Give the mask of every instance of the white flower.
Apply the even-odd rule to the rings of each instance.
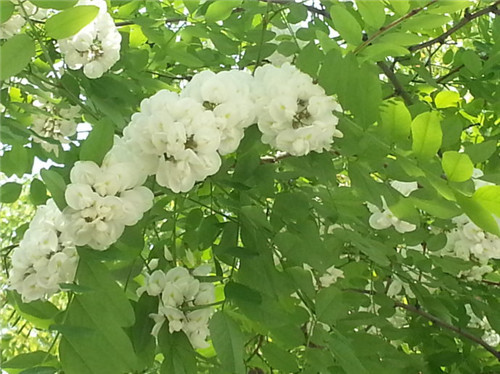
[[[407,197],[414,191],[418,189],[418,183],[416,182],[404,182],[395,180],[390,182],[391,187],[392,187],[403,195],[403,196]]]
[[[265,65],[256,69],[254,83],[254,97],[259,128],[262,133],[262,141],[280,150],[298,156],[305,155],[312,151],[319,152],[330,149],[333,137],[341,137],[342,133],[336,128],[339,119],[333,114],[333,110],[341,110],[340,106],[330,97],[326,96],[324,90],[313,82],[310,76],[301,72],[288,63],[284,63],[280,68],[270,65]]]
[[[382,212],[377,206],[367,203],[369,209],[372,213],[369,219],[369,223],[371,227],[377,230],[385,229],[393,226],[398,232],[403,233],[414,231],[418,227],[415,225],[401,220],[393,214],[387,206],[385,199],[381,197],[383,204],[383,208]]]

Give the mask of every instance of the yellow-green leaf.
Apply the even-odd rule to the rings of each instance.
[[[390,100],[383,103],[380,110],[381,123],[380,124],[382,130],[385,136],[389,137],[395,140],[402,140],[407,139],[410,134],[410,130],[412,118],[405,104],[401,101]]]
[[[207,11],[205,15],[205,19],[209,22],[214,22],[224,20],[228,18],[231,14],[233,10],[241,4],[242,0],[229,0],[225,1],[213,1],[208,7]]]
[[[419,158],[429,158],[434,156],[439,149],[442,143],[442,130],[440,124],[440,117],[438,112],[427,112],[418,115],[411,123],[411,131],[413,140],[412,147],[413,153]]]
[[[442,166],[445,173],[449,181],[458,182],[463,182],[469,179],[472,175],[474,166],[468,155],[464,153],[460,153],[455,151],[448,151],[443,153],[442,160]]]
[[[484,207],[485,209],[494,214],[498,217],[500,217],[500,186],[496,185],[492,185],[488,186],[484,186],[479,188],[473,195],[473,199]]]
[[[32,0],[31,3],[32,3],[38,7],[43,8],[60,10],[65,9],[72,7],[77,4],[78,0]]]
[[[456,107],[461,98],[458,92],[452,91],[440,91],[436,96],[434,100],[435,102],[436,108],[441,108]]]

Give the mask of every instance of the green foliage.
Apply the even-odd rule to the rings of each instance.
[[[47,35],[55,39],[63,39],[74,35],[93,20],[97,15],[99,11],[99,7],[87,5],[69,8],[50,17],[46,22],[46,29]]]
[[[13,37],[0,46],[0,80],[4,80],[22,71],[28,64],[35,55],[35,42],[30,37],[25,34],[20,34]]]
[[[179,92],[197,72],[239,69],[252,73],[257,67],[284,58],[308,75],[341,105],[335,112],[343,138],[336,138],[330,150],[294,158],[262,143],[258,125],[249,126],[236,152],[223,156],[221,170],[186,193],[175,194],[149,177],[145,184],[155,194],[154,205],[135,226],[127,227],[119,240],[104,252],[78,247],[80,258],[75,282],[60,285],[62,292],[45,301],[24,302],[20,295],[9,289],[1,299],[7,306],[0,316],[7,333],[1,339],[2,369],[9,373],[119,374],[124,373],[206,374],[261,373],[395,373],[500,373],[493,331],[500,332],[498,250],[483,243],[498,243],[500,208],[499,102],[498,98],[500,26],[497,1],[364,0],[307,2],[238,0],[224,1],[106,1],[122,38],[119,61],[98,79],[89,79],[81,70],[68,68],[56,40],[73,36],[96,18],[99,8],[70,1],[31,0],[36,7],[51,10],[48,18],[30,17],[17,35],[0,41],[1,119],[0,180],[2,283],[7,284],[13,255],[30,223],[34,209],[52,198],[62,211],[67,207],[65,193],[71,168],[79,159],[101,164],[116,135],[120,136],[143,100],[163,89]],[[168,320],[160,327],[153,318],[165,302],[142,288],[153,270],[185,266],[191,271],[204,263],[211,271],[195,278],[215,285],[214,315],[210,318],[208,347],[195,349],[184,331],[171,332]],[[82,129],[62,139],[35,132],[35,121],[48,113],[42,103],[50,103],[58,110],[79,107],[78,121],[92,124],[88,137]],[[1,23],[24,12],[9,1],[0,1]],[[377,230],[371,219],[377,209],[391,224]],[[463,247],[453,246],[466,235],[486,238]],[[416,182],[411,192],[397,191],[394,182]],[[406,221],[416,228],[402,234],[396,223]],[[186,302],[183,313],[197,309]],[[460,220],[473,222],[464,230]]]

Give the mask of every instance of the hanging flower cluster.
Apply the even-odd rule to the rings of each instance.
[[[313,83],[312,78],[286,62],[280,67],[265,65],[255,70],[254,91],[259,130],[263,133],[262,140],[265,143],[296,156],[306,155],[311,151],[321,152],[330,148],[333,137],[342,137],[342,133],[336,129],[338,118],[333,114],[333,110],[340,111],[340,105],[331,97],[326,95],[323,88]]]
[[[164,323],[167,319],[170,333],[181,331],[185,332],[194,348],[205,348],[209,346],[206,340],[209,334],[208,321],[213,311],[212,305],[215,301],[215,289],[212,283],[199,282],[185,267],[175,267],[165,273],[161,270],[157,270],[147,277],[145,286],[139,289],[138,294],[146,291],[149,296],[160,296],[160,302],[157,314],[150,315],[156,322],[152,333],[155,337]],[[192,272],[196,276],[206,275],[205,268],[201,266]]]
[[[486,232],[473,223],[466,215],[462,215],[451,220],[456,224],[456,228],[447,233],[447,243],[445,247],[441,252],[444,254],[460,258],[464,260],[477,260],[482,267],[474,269],[474,273],[478,273],[480,268],[486,273],[494,270],[487,264],[490,259],[500,259],[500,237]]]
[[[65,198],[68,204],[63,213],[67,222],[67,233],[78,246],[87,245],[96,250],[104,250],[119,239],[125,227],[135,225],[142,217],[144,212],[152,208],[153,195],[151,191],[142,185],[145,180],[140,174],[135,172],[132,164],[125,162],[107,165],[100,167],[95,163],[90,161],[78,161],[72,169],[70,174],[71,182],[65,192]]]
[[[113,145],[100,166],[90,161],[78,161],[70,172],[71,183],[66,187],[65,198],[68,205],[61,214],[52,202],[50,207],[59,218],[56,237],[57,241],[48,242],[47,247],[54,253],[64,243],[79,246],[87,245],[95,250],[104,250],[118,240],[126,226],[135,225],[152,206],[153,193],[143,185],[148,175],[155,175],[157,182],[175,192],[188,192],[198,182],[217,172],[221,165],[221,156],[237,150],[245,129],[257,120],[260,129],[265,129],[263,139],[279,149],[297,155],[304,155],[312,151],[321,152],[329,147],[334,135],[341,135],[336,128],[337,119],[331,111],[339,106],[318,86],[313,84],[311,78],[287,63],[283,68],[257,68],[255,79],[247,72],[237,71],[216,73],[204,72],[196,75],[180,94],[164,90],[142,101],[140,112],[134,114],[129,125],[124,129],[122,138],[116,137]],[[213,302],[213,285],[200,283],[185,269],[179,268],[170,274],[156,273],[151,279],[163,279],[161,291],[163,302],[156,319],[169,319],[169,329],[185,331],[195,347],[206,346],[207,322],[211,311],[196,308]],[[58,290],[57,284],[73,281],[74,272],[54,273],[50,290],[33,281],[29,271],[16,271],[11,279],[12,287],[29,300],[47,297]],[[57,127],[53,116],[45,116],[35,120],[32,128],[41,135],[62,141],[73,131],[73,120],[79,115],[72,108],[57,112]],[[273,95],[285,95],[277,90],[266,92],[268,85],[262,78],[273,71],[278,77],[274,84],[287,85],[286,93],[295,101],[295,113],[290,118],[274,113],[281,110]],[[84,40],[95,31],[97,40],[103,35],[98,33],[100,18],[107,20],[106,6],[95,0],[84,0],[80,4],[100,4],[101,12],[93,23],[69,41]],[[36,242],[26,239],[14,254],[15,259],[24,258],[26,252],[38,247]],[[34,220],[31,231],[46,231],[42,220]],[[84,73],[102,71],[84,62]],[[330,272],[323,281],[328,283],[342,275]],[[274,122],[266,122],[265,118],[272,118],[276,114]],[[267,130],[273,128],[272,142]],[[30,281],[30,290],[22,285]],[[305,136],[303,131],[308,131],[313,135]],[[77,262],[77,255],[75,250],[72,256]]]
[[[78,262],[78,256],[74,243],[65,236],[60,233],[64,231],[65,223],[62,214],[51,198],[45,205],[39,207],[29,227],[19,245],[15,250],[12,257],[12,269],[10,273],[10,279],[11,288],[17,291],[22,297],[23,301],[27,302],[48,297],[59,291],[59,284],[73,282]]]
[[[234,152],[238,147],[240,142],[244,135],[244,129],[254,123],[255,119],[255,105],[251,94],[252,82],[252,78],[248,73],[241,71],[224,71],[217,74],[207,70],[195,75],[183,90],[181,96],[193,99],[203,106],[207,110],[212,112],[215,118],[215,123],[220,135],[220,143],[217,151],[222,155],[228,154]]]
[[[61,108],[46,100],[39,98],[32,104],[37,108],[41,110],[32,116],[32,130],[41,137],[46,138],[51,138],[63,144],[71,142],[68,138],[76,133],[78,123],[81,118],[81,113],[79,107],[75,106],[70,106]],[[32,139],[41,145],[47,152],[54,152],[57,156],[59,148],[57,144],[53,144],[41,138],[35,137]]]
[[[175,192],[186,192],[192,189],[195,182],[204,180],[208,176],[216,173],[220,169],[221,159],[217,152],[220,142],[220,134],[216,127],[214,115],[209,111],[205,110],[201,104],[190,98],[182,98],[178,94],[164,90],[141,102],[141,112],[134,114],[130,123],[124,130],[123,141],[142,158],[149,161],[149,174],[156,174],[157,183],[168,188]]]
[[[77,70],[83,67],[83,72],[88,78],[95,79],[100,77],[116,63],[120,57],[120,50],[121,36],[116,27],[112,18],[107,12],[107,3],[103,0],[80,0],[77,5],[91,5],[99,7],[99,12],[95,19],[83,28],[76,34],[68,38],[58,40],[59,47],[62,54],[67,65],[70,69]]]

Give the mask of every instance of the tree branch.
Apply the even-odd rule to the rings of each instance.
[[[183,21],[185,21],[185,18],[168,18],[164,19],[160,19],[155,21],[161,22],[160,21],[166,24],[167,23],[175,23]],[[136,24],[134,20],[133,19],[131,20],[124,21],[118,22],[116,22],[115,25],[117,27],[127,26]]]
[[[398,307],[414,313],[419,315],[424,318],[431,321],[437,325],[454,332],[463,337],[479,345],[480,345],[494,356],[500,361],[500,352],[491,346],[481,339],[460,328],[459,328],[441,320],[438,318],[414,306],[405,304],[398,301],[394,302],[395,307]]]
[[[500,5],[500,0],[498,0],[490,6],[471,14],[467,12],[464,17],[458,23],[442,34],[435,38],[425,42],[407,48],[412,52],[425,48],[432,45],[436,43],[444,43],[447,38],[468,23],[477,18],[492,12],[496,14],[500,14],[500,10],[498,8],[499,3]]]
[[[427,7],[438,1],[439,0],[431,0],[430,2],[420,8],[416,8],[412,10],[405,15],[399,18],[387,25],[382,27],[361,44],[354,50],[354,54],[358,53],[373,42],[376,39],[387,31],[397,26],[406,20],[414,16],[419,13]]]
[[[401,96],[407,106],[411,105],[413,104],[412,100],[410,96],[401,83],[397,78],[395,74],[387,64],[383,60],[376,63],[381,69],[395,88],[395,94]]]

